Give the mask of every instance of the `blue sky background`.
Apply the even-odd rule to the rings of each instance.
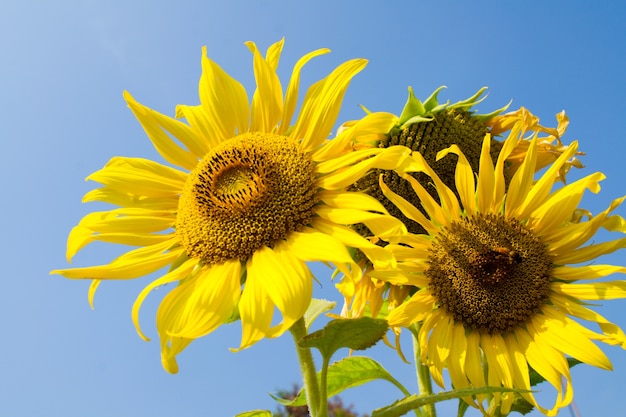
[[[87,283],[48,275],[51,269],[66,267],[65,248],[67,234],[83,215],[103,207],[81,204],[82,195],[95,186],[82,180],[117,155],[159,158],[121,97],[126,88],[142,103],[172,116],[176,104],[198,104],[197,84],[200,73],[201,46],[207,45],[210,57],[253,92],[252,57],[243,43],[253,39],[263,50],[283,36],[287,39],[279,71],[285,83],[297,58],[312,50],[327,46],[333,53],[313,60],[303,71],[304,86],[320,78],[341,62],[358,56],[370,59],[368,67],[356,77],[346,95],[340,120],[361,117],[360,103],[373,110],[400,112],[410,84],[423,99],[441,84],[450,87],[440,97],[454,101],[468,97],[484,85],[491,87],[488,99],[477,108],[487,113],[514,99],[512,108],[526,106],[549,125],[555,125],[554,115],[564,108],[572,120],[565,141],[580,139],[587,168],[571,177],[600,170],[608,175],[600,195],[584,199],[584,206],[595,213],[604,209],[612,199],[624,194],[626,87],[626,10],[624,2],[532,1],[423,2],[419,1],[360,2],[320,0],[313,2],[263,1],[0,1],[0,178],[3,248],[0,252],[3,284],[0,293],[0,416],[100,417],[109,416],[228,416],[254,408],[276,409],[267,392],[289,387],[300,378],[290,336],[264,341],[245,351],[233,354],[227,348],[238,346],[240,327],[235,323],[193,343],[179,358],[180,374],[170,375],[161,368],[158,341],[145,343],[138,337],[129,317],[133,300],[151,278],[101,284],[93,312],[87,304]],[[576,400],[582,416],[615,415],[623,411],[623,388],[626,384],[626,352],[615,346],[605,348],[616,370],[608,372],[581,365],[573,370]],[[346,392],[343,398],[363,413],[401,397],[389,383],[377,382]],[[369,352],[415,391],[413,366],[402,363],[388,348],[378,346]],[[94,244],[75,257],[75,266],[105,263],[121,252],[121,248]],[[165,290],[151,295],[140,317],[147,334],[155,336],[154,313]],[[626,329],[625,301],[612,301],[598,310]],[[316,268],[323,287],[315,295],[336,298],[327,269]],[[607,257],[604,261],[624,264],[624,251]],[[454,404],[440,407],[440,415],[453,415]]]

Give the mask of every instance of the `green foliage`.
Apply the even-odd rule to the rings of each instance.
[[[385,380],[390,382],[400,389],[404,395],[409,395],[409,392],[386,370],[378,363],[372,359],[367,357],[352,356],[341,360],[330,365],[327,372],[327,396],[331,397],[336,395],[347,389],[361,385],[374,380]],[[294,397],[288,398],[277,396],[272,396],[276,401],[285,406],[302,406],[306,404],[306,392],[304,388],[298,393]],[[320,372],[318,374],[318,381],[321,377]]]
[[[333,397],[328,402],[328,417],[368,417],[367,414],[360,415],[355,411],[353,409],[353,405],[346,406],[340,397]],[[287,405],[282,405],[272,417],[309,417],[309,408],[305,405],[295,406]],[[291,391],[279,391],[278,396],[285,398],[286,402],[297,397],[299,389],[297,385],[295,385]]]
[[[363,350],[372,346],[382,338],[388,329],[388,325],[386,320],[376,319],[365,317],[354,319],[336,319],[331,321],[322,329],[314,332],[302,338],[299,342],[300,346],[309,348],[314,347],[320,351],[326,361],[338,350],[342,348],[347,348],[355,350]]]

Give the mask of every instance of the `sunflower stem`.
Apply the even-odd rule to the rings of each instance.
[[[297,320],[290,329],[292,335],[295,343],[301,370],[309,412],[311,417],[325,417],[327,413],[320,409],[321,400],[319,387],[316,372],[315,365],[310,348],[300,346],[299,342],[307,333],[305,323],[303,318]]]
[[[416,370],[419,393],[422,396],[428,396],[433,394],[432,381],[428,367],[421,361],[421,351],[419,341],[419,331],[421,327],[421,324],[415,323],[409,327],[413,337],[413,344]],[[428,404],[424,405],[423,414],[426,417],[436,417],[435,404]]]

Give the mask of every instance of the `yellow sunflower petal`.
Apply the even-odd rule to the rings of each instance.
[[[516,331],[516,335],[519,345],[527,360],[529,365],[557,390],[557,397],[554,405],[552,409],[546,409],[537,404],[537,408],[545,414],[550,415],[556,415],[558,409],[567,405],[571,400],[573,394],[571,388],[571,378],[568,364],[563,354],[549,345],[533,327],[527,332],[523,330]],[[562,381],[562,376],[565,376],[567,383],[566,391],[564,396]]]
[[[435,233],[438,229],[424,214],[413,205],[405,199],[391,190],[383,181],[382,174],[379,178],[379,185],[384,195],[408,218],[416,222],[425,229],[428,233]]]
[[[568,314],[588,321],[592,321],[597,323],[605,336],[602,341],[611,345],[619,345],[626,350],[626,336],[620,327],[612,323],[601,315],[577,303],[573,302],[571,298],[557,294],[554,294],[551,299],[555,306],[563,310]]]
[[[254,42],[246,42],[246,44],[253,53],[254,57],[254,71],[257,88],[253,96],[252,101],[250,131],[271,133],[281,120],[283,109],[283,104],[282,87],[279,79],[276,73],[276,68],[272,68],[272,65],[262,57]],[[273,57],[277,64],[279,54]]]
[[[321,163],[316,167],[319,173],[329,172],[328,174],[321,176],[318,181],[319,187],[329,190],[338,190],[343,189],[351,185],[364,175],[368,171],[375,168],[384,169],[394,169],[404,164],[410,153],[409,148],[398,146],[381,149],[368,149],[360,151],[354,151],[341,158],[337,158],[326,163]],[[349,166],[347,164],[357,161],[371,155],[373,156]]]
[[[520,209],[527,194],[531,188],[534,181],[534,177],[537,155],[536,137],[531,141],[520,168],[514,174],[510,182],[507,194],[505,210],[505,216],[508,218],[520,218]]]
[[[482,387],[486,385],[484,374],[482,355],[480,347],[480,336],[479,332],[469,331],[467,335],[467,354],[465,366],[465,370],[467,373],[468,378],[472,385],[476,387]],[[476,396],[481,403],[484,399],[485,395]]]
[[[544,173],[528,192],[524,201],[520,206],[519,216],[522,218],[526,218],[542,204],[543,204],[549,195],[555,180],[558,176],[559,171],[563,164],[576,153],[578,146],[577,142],[575,140]]]
[[[77,226],[72,229],[68,238],[66,255],[69,263],[78,251],[88,244],[96,240],[139,246],[147,246],[171,237],[167,235],[156,235],[151,233],[165,230],[173,226],[175,218],[172,212],[161,212],[136,208],[115,209],[107,212],[92,212],[83,217]]]
[[[450,346],[450,352],[447,361],[450,377],[453,386],[457,389],[469,388],[470,384],[465,371],[467,360],[467,338],[465,334],[465,328],[461,324],[452,322],[452,332]],[[470,397],[465,397],[462,399],[471,404],[475,402]]]
[[[484,213],[489,212],[493,205],[492,200],[495,187],[495,173],[493,164],[490,153],[490,136],[486,134],[481,150],[479,172],[476,189],[477,199],[477,208],[479,212]]]
[[[625,238],[617,239],[612,241],[594,244],[573,250],[567,253],[560,253],[554,254],[554,262],[559,265],[583,263],[594,259],[603,255],[609,254],[620,249],[626,248],[626,236]]]
[[[329,135],[332,128],[336,121],[345,92],[351,79],[366,66],[367,61],[363,59],[355,59],[343,63],[333,70],[327,77],[311,87],[305,96],[301,112],[290,136],[302,140],[304,150],[308,152],[318,147]]]
[[[579,247],[592,238],[599,229],[603,227],[611,231],[619,231],[626,234],[625,229],[619,225],[621,217],[617,216],[608,216],[611,212],[621,205],[626,197],[622,197],[612,201],[608,208],[604,211],[593,217],[589,221],[569,224],[549,232],[544,233],[542,239],[548,243],[549,251],[558,257],[562,254],[569,255],[571,251]]]
[[[313,58],[330,52],[329,49],[324,48],[308,53],[297,61],[293,69],[292,73],[285,96],[282,119],[281,117],[282,122],[277,131],[278,134],[284,134],[289,129],[291,121],[297,105],[300,76],[301,71],[305,64],[309,62]]]
[[[509,356],[511,363],[511,370],[513,378],[513,386],[525,390],[531,390],[530,381],[530,375],[527,361],[519,346],[515,335],[511,334],[508,334],[503,337],[508,348]],[[536,406],[537,403],[532,393],[521,393],[522,396],[532,404]]]
[[[313,277],[305,263],[289,252],[290,246],[283,244],[278,246],[271,252],[265,253],[266,257],[267,267],[272,267],[273,274],[270,279],[266,278],[263,283],[270,298],[282,314],[282,321],[269,329],[266,336],[271,338],[280,336],[304,315],[311,301]]]
[[[428,340],[428,356],[432,363],[431,370],[435,370],[432,376],[436,383],[443,387],[444,385],[442,370],[450,354],[453,324],[453,318],[446,314],[440,315],[441,310],[437,310],[438,313],[431,315],[426,321],[428,321],[432,318],[435,324]],[[423,331],[431,327],[425,322]]]
[[[561,266],[555,267],[552,271],[553,276],[557,279],[571,281],[596,279],[618,273],[626,274],[626,267],[622,266],[608,265],[588,265],[586,266]]]
[[[455,172],[455,179],[456,189],[458,190],[461,202],[468,215],[473,215],[476,211],[475,189],[474,172],[468,160],[457,145],[452,145],[452,146],[439,152],[437,155],[437,161],[450,153],[457,155],[458,159]]]
[[[376,199],[364,193],[356,192],[332,191],[322,191],[318,193],[318,198],[327,205],[332,207],[341,208],[359,209],[367,211],[380,212],[378,213],[388,214],[387,211],[381,203]]]
[[[311,228],[305,228],[299,232],[292,232],[284,245],[287,250],[297,258],[307,262],[313,262],[317,261],[328,262],[349,263],[353,261],[344,244],[343,244],[334,237]]]
[[[85,179],[97,182],[117,191],[137,195],[142,195],[152,197],[160,197],[171,198],[178,195],[184,184],[185,177],[175,178],[171,175],[174,170],[168,169],[164,166],[150,161],[137,158],[113,158],[104,168],[91,174]]]
[[[552,308],[543,308],[544,316],[538,315],[533,318],[533,324],[538,331],[540,336],[544,341],[560,351],[585,363],[604,369],[611,370],[612,366],[610,361],[598,346],[596,346],[588,337],[592,332],[571,319],[562,312]]]
[[[392,327],[406,327],[411,324],[425,319],[433,310],[434,299],[430,291],[423,289],[414,294],[410,299],[389,313],[387,320]]]
[[[194,339],[176,338],[161,338],[161,360],[163,368],[168,372],[174,374],[178,373],[178,365],[176,361],[176,356],[186,348]]]
[[[497,333],[492,334],[494,335],[484,334],[481,335],[481,347],[485,355],[485,359],[489,365],[489,369],[494,371],[498,381],[496,386],[502,385],[506,387],[511,387],[513,384],[512,368],[509,355],[508,354],[508,349],[501,335]]]
[[[622,298],[626,298],[626,281],[614,281],[610,282],[604,282],[585,284],[572,284],[555,282],[551,284],[551,287],[554,291],[580,299],[585,300],[606,300]]]
[[[224,71],[221,67],[206,56],[206,47],[202,49],[202,74],[199,84],[199,93],[201,105],[207,116],[207,120],[213,131],[219,134],[224,140],[247,131],[248,127],[250,111],[249,112],[248,98],[245,88],[237,81]]]
[[[160,269],[169,264],[174,260],[183,252],[181,248],[169,250],[177,243],[175,239],[170,239],[160,243],[146,247],[142,247],[125,253],[108,264],[88,267],[53,270],[50,274],[60,274],[67,278],[76,279],[128,279],[135,278],[149,274]]]
[[[149,293],[161,286],[182,280],[192,273],[194,269],[198,265],[199,261],[198,259],[189,259],[179,267],[170,271],[152,282],[143,289],[137,297],[133,305],[131,315],[133,323],[140,337],[147,341],[151,340],[143,334],[139,322],[139,314],[141,306]]]
[[[133,194],[116,190],[109,187],[101,187],[88,192],[83,196],[82,203],[99,201],[122,207],[135,207],[154,210],[175,210],[178,203],[178,196],[171,196],[167,198],[156,198]],[[141,189],[135,192],[141,192]]]
[[[400,236],[407,233],[404,224],[399,220],[391,216],[368,212],[357,209],[343,208],[336,208],[325,206],[321,206],[315,211],[319,216],[334,223],[346,225],[361,223],[365,224],[372,232],[374,236],[385,237],[389,237]]]
[[[430,219],[433,224],[439,227],[449,224],[451,219],[450,215],[452,214],[445,211],[442,207],[415,178],[407,174],[403,174],[402,177],[408,181],[418,197],[422,207]],[[457,213],[457,217],[461,212]]]
[[[311,154],[311,158],[316,162],[321,162],[328,161],[343,155],[347,156],[353,153],[352,151],[364,150],[354,146],[354,139],[367,135],[381,136],[387,133],[397,122],[397,117],[391,113],[377,112],[375,113],[370,113],[358,121],[352,124],[348,127],[340,130],[334,139],[326,141],[321,147],[317,149]],[[323,171],[327,173],[332,171]]]
[[[312,223],[313,228],[335,238],[347,246],[358,249],[364,253],[372,262],[382,268],[395,267],[395,260],[392,253],[382,247],[372,243],[351,229],[331,221],[320,218],[316,218]]]
[[[124,90],[124,97],[129,107],[146,132],[159,154],[169,162],[187,169],[191,169],[196,165],[198,156],[180,147],[172,138],[172,136],[185,143],[194,143],[198,141],[190,127],[185,125],[176,119],[170,118],[142,105],[135,100],[130,93]]]
[[[202,105],[188,106],[190,105],[176,105],[176,117],[186,119],[197,138],[201,138],[201,140],[197,140],[187,145],[191,152],[200,158],[209,152],[213,148],[226,138],[220,136],[221,132],[214,130],[215,126],[209,121],[208,116],[204,110]]]
[[[231,260],[220,264],[203,266],[193,275],[167,294],[159,307],[157,314],[157,328],[161,336],[166,338],[177,337],[188,339],[195,339],[203,336],[213,331],[223,323],[231,316],[240,296],[240,287],[241,265],[240,260]]]
[[[600,191],[599,181],[605,178],[604,174],[598,172],[567,185],[550,196],[544,203],[531,213],[528,225],[537,236],[542,236],[546,230],[553,230],[565,222],[570,220],[571,215],[578,206],[584,194],[587,189],[595,193]]]

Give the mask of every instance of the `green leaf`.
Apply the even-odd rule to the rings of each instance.
[[[312,333],[302,338],[299,343],[303,347],[316,347],[327,361],[336,351],[342,348],[347,348],[355,350],[363,350],[372,346],[382,338],[388,329],[388,324],[386,320],[363,317],[354,319],[336,319],[331,321],[322,329]]]
[[[304,320],[307,331],[314,320],[320,315],[335,308],[337,303],[331,301],[320,299],[312,299],[310,304],[304,315]]]
[[[424,396],[412,395],[399,400],[388,406],[373,410],[372,417],[399,417],[413,410],[417,409],[426,405],[451,399],[484,394],[492,394],[498,392],[529,392],[525,390],[498,387],[486,387],[482,388],[469,388],[456,390],[435,394]]]
[[[518,394],[516,394],[515,399],[512,405],[511,410],[512,411],[520,413],[520,414],[525,415],[532,411],[535,407],[525,399]]]
[[[351,388],[376,380],[385,380],[390,382],[400,389],[406,396],[410,395],[407,389],[398,381],[381,365],[369,357],[352,356],[343,359],[330,365],[327,372],[327,398],[331,398],[345,390]],[[271,395],[276,401],[285,406],[302,406],[306,404],[306,392],[303,388],[293,400],[288,400]],[[318,371],[318,381],[320,377],[320,373]]]
[[[250,411],[244,412],[236,415],[235,417],[272,417],[272,412],[267,410],[252,410]]]

